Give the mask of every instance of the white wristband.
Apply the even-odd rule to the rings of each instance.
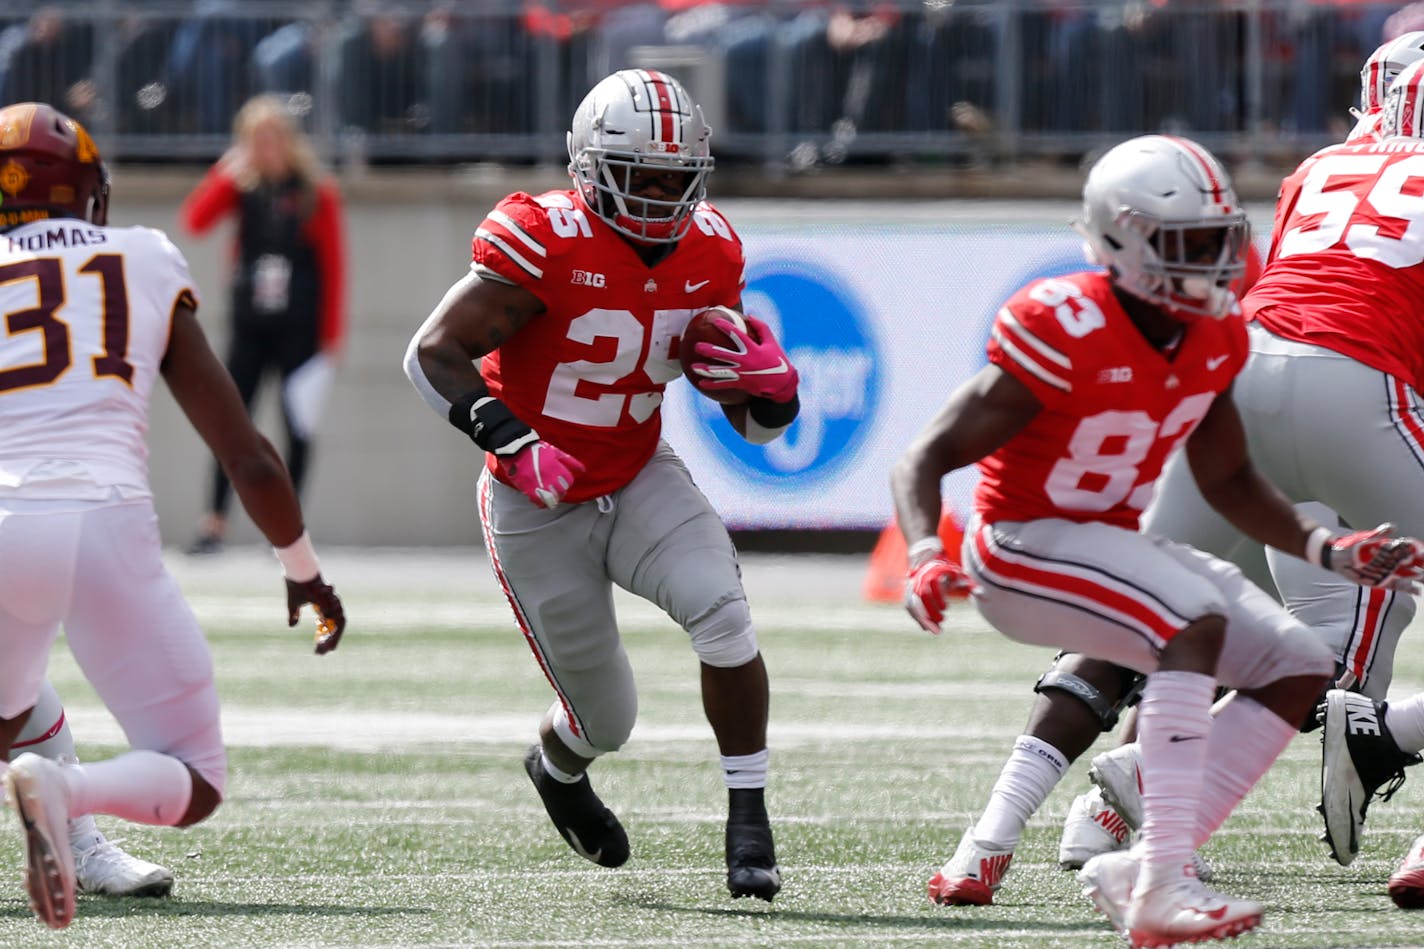
[[[1324,526],[1318,526],[1308,536],[1305,547],[1305,559],[1311,563],[1324,568],[1329,568],[1324,559],[1324,549],[1333,537],[1332,531]]]
[[[287,547],[273,548],[287,578],[299,583],[310,581],[320,575],[320,569],[313,544],[308,533],[304,530],[297,540]]]
[[[907,554],[907,559],[910,569],[914,569],[918,565],[917,561],[923,562],[943,554],[944,550],[941,540],[936,536],[932,536],[921,539],[908,547]]]

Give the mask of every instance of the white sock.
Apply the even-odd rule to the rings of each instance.
[[[1385,722],[1400,749],[1406,752],[1418,752],[1424,749],[1424,693],[1411,696],[1398,703],[1390,702],[1385,709]]]
[[[186,812],[191,800],[193,787],[190,772],[178,759],[152,751],[131,751],[112,759],[91,764],[66,765],[62,771],[68,790],[69,810],[71,814],[105,813],[139,823],[164,826],[175,826]]]
[[[541,751],[541,763],[546,773],[560,783],[570,784],[577,783],[582,776],[582,773],[572,775],[560,769],[555,765],[551,761],[545,752]]]
[[[10,752],[11,759],[21,753],[30,752],[52,760],[61,761],[73,760],[76,754],[74,739],[66,721],[63,708],[59,697],[47,679],[42,685],[39,695],[28,720],[17,736]]]
[[[1214,720],[1208,744],[1207,770],[1202,783],[1194,844],[1197,848],[1205,843],[1270,767],[1299,730],[1255,701],[1233,693],[1233,697],[1221,706]]]
[[[1215,678],[1204,674],[1172,670],[1148,675],[1138,713],[1138,739],[1141,751],[1144,820],[1139,837],[1144,857],[1137,886],[1144,891],[1181,877],[1182,867],[1192,859],[1202,781],[1212,724],[1210,711],[1215,689]]]
[[[725,786],[729,789],[749,789],[764,788],[766,785],[769,761],[769,749],[763,749],[752,754],[737,756],[719,756],[724,775]]]
[[[1067,770],[1068,764],[1066,756],[1052,745],[1034,737],[1022,735],[1016,739],[1011,754],[1005,763],[993,788],[986,808],[972,829],[972,836],[981,844],[1010,849],[1017,846],[1028,819],[1038,810]]]

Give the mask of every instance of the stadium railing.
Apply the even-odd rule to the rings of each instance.
[[[663,68],[684,80],[709,115],[719,158],[785,173],[844,163],[958,164],[1036,158],[1075,160],[1129,133],[1183,131],[1239,161],[1293,154],[1338,140],[1349,126],[1362,61],[1387,33],[1424,25],[1424,5],[1308,2],[1297,0],[1116,0],[855,0],[738,0],[726,3],[498,0],[376,2],[371,0],[6,0],[0,12],[0,101],[46,99],[89,123],[109,155],[123,161],[208,161],[225,149],[235,109],[250,95],[267,91],[287,99],[329,160],[340,163],[561,162],[569,115],[593,80],[627,64]]]

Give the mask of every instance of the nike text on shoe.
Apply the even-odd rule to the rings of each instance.
[[[1089,860],[1077,874],[1076,879],[1082,887],[1083,892],[1109,921],[1116,931],[1124,931],[1126,913],[1130,905],[1140,862],[1132,851],[1119,851],[1100,855]]]
[[[773,838],[764,802],[763,789],[729,789],[729,813],[725,834],[725,845],[728,889],[733,898],[756,897],[770,902],[781,888],[781,878],[775,855]]]
[[[171,893],[174,883],[174,875],[167,868],[132,856],[101,835],[95,834],[84,840],[71,842],[78,888],[86,892],[100,895],[128,897],[166,897]]]
[[[67,794],[59,764],[31,753],[24,753],[12,761],[4,779],[9,803],[18,815],[25,840],[26,858],[24,881],[32,909],[40,920],[53,929],[65,928],[72,921],[75,910],[75,871],[68,839]]]
[[[1093,757],[1089,770],[1090,780],[1101,789],[1104,800],[1113,807],[1132,830],[1140,829],[1143,817],[1142,790],[1140,774],[1140,752],[1137,743],[1129,743]]]
[[[1095,787],[1074,799],[1064,823],[1058,856],[1060,867],[1069,870],[1079,870],[1094,856],[1119,850],[1127,846],[1132,831],[1120,814],[1104,800],[1101,789]]]
[[[1398,907],[1405,909],[1417,909],[1424,908],[1424,835],[1414,840],[1399,866],[1390,877],[1388,883],[1388,891],[1391,898]]]
[[[605,867],[619,867],[629,857],[629,846],[626,834],[615,815],[604,805],[592,789],[586,773],[576,782],[568,784],[557,781],[544,770],[541,759],[541,746],[536,743],[529,748],[524,757],[524,766],[557,830],[573,850],[586,859]]]
[[[1404,768],[1421,762],[1420,755],[1400,751],[1385,723],[1386,704],[1357,693],[1332,688],[1327,693],[1321,710],[1322,730],[1321,812],[1325,823],[1324,840],[1330,845],[1332,857],[1342,865],[1349,865],[1358,853],[1359,841],[1368,806],[1375,797],[1388,801],[1404,782]]]
[[[928,898],[938,905],[992,905],[993,893],[999,889],[1013,858],[1013,850],[979,844],[973,837],[972,828],[965,831],[953,856],[928,882]]]
[[[1185,868],[1181,880],[1143,892],[1135,892],[1124,921],[1132,949],[1160,949],[1186,943],[1235,937],[1260,925],[1264,906],[1256,901],[1232,899],[1209,889],[1197,879],[1189,868]]]

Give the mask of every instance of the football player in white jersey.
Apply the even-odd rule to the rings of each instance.
[[[131,855],[105,837],[90,814],[70,817],[69,838],[74,861],[77,887],[85,892],[100,895],[138,897],[161,897],[170,894],[175,878],[168,868]],[[45,681],[34,709],[10,751],[11,759],[25,751],[62,762],[78,760],[75,743],[59,696],[51,684]]]
[[[76,662],[130,740],[131,751],[105,761],[79,764],[24,752],[0,766],[8,804],[18,815],[27,853],[24,880],[33,912],[52,929],[69,925],[75,913],[76,869],[70,842],[70,819],[97,812],[162,826],[187,826],[206,818],[221,802],[227,771],[210,653],[192,612],[164,565],[147,472],[146,430],[150,390],[160,374],[196,429],[229,472],[247,511],[274,547],[285,576],[288,624],[295,625],[302,605],[311,604],[318,614],[317,653],[335,649],[346,623],[341,602],[322,576],[290,479],[273,447],[254,429],[232,382],[209,347],[195,316],[197,300],[185,259],[161,231],[107,226],[108,176],[92,139],[79,124],[44,103],[19,103],[0,108],[0,505],[0,703],[0,760],[7,758],[44,694],[48,654],[62,624]]]

